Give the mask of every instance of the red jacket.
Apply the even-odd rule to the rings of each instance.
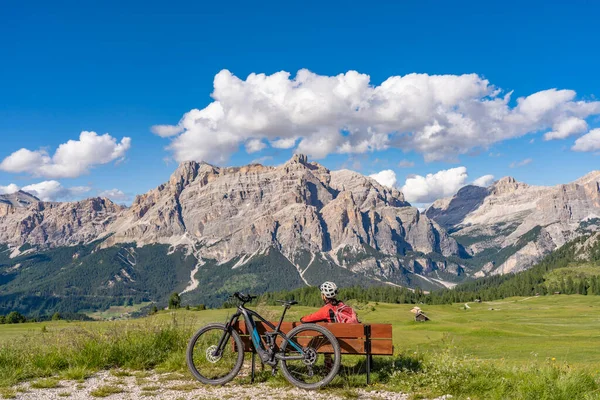
[[[343,305],[343,302],[339,301],[336,305],[330,304],[332,303],[327,303],[317,311],[304,317],[302,317],[300,321],[303,323],[326,322],[336,322],[335,317],[335,310]]]

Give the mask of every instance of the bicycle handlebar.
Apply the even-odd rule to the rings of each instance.
[[[247,295],[243,293],[239,292],[235,292],[233,295],[233,297],[235,297],[243,303],[246,303],[252,301],[252,300],[257,298],[257,296]]]

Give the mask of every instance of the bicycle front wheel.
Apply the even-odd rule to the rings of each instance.
[[[205,384],[216,385],[222,385],[232,380],[239,372],[243,364],[244,352],[244,347],[241,339],[238,333],[232,329],[228,331],[224,324],[214,324],[206,325],[196,333],[189,342],[186,354],[186,360],[189,369],[196,379]],[[226,340],[219,352],[218,347],[224,335],[226,335]]]
[[[334,335],[324,327],[314,324],[303,324],[291,330],[287,336],[289,340],[284,341],[280,349],[284,357],[297,357],[304,353],[303,359],[295,360],[281,360],[280,365],[283,374],[288,381],[299,388],[310,390],[318,389],[330,383],[338,373],[341,362],[341,352],[339,344]],[[302,353],[297,349],[298,344],[302,349]]]

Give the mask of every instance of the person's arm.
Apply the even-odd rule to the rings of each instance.
[[[305,323],[321,322],[325,322],[329,321],[329,308],[328,306],[324,306],[316,312],[301,318],[300,322]]]

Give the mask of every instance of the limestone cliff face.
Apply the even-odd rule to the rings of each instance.
[[[600,217],[600,171],[594,171],[571,183],[550,187],[532,186],[519,182],[510,177],[503,178],[488,188],[480,188],[469,186],[462,189],[453,198],[435,201],[425,214],[462,238],[469,238],[467,249],[471,254],[476,255],[484,250],[494,248],[500,249],[514,246],[517,251],[500,264],[484,272],[494,274],[517,272],[527,268],[544,256],[585,231],[580,226],[586,221],[597,221]],[[597,223],[591,223],[589,228],[597,230]]]
[[[110,227],[110,243],[133,241],[140,243],[195,243],[202,256],[225,261],[242,254],[253,254],[274,246],[291,260],[299,250],[333,253],[344,246],[357,247],[367,245],[386,254],[395,254],[408,249],[428,253],[434,251],[447,255],[457,253],[457,244],[438,225],[422,215],[405,201],[401,192],[383,187],[373,180],[351,171],[330,171],[319,164],[308,162],[305,156],[297,155],[279,167],[267,167],[260,165],[220,168],[203,163],[188,162],[181,165],[167,183],[143,196],[138,196],[129,210]]]
[[[225,262],[237,258],[248,258],[274,247],[300,269],[298,260],[307,253],[320,256],[353,270],[360,270],[370,265],[377,269],[401,268],[401,258],[408,252],[437,253],[447,256],[458,254],[458,244],[439,225],[408,204],[399,190],[384,187],[372,179],[351,171],[332,171],[298,154],[283,165],[271,167],[254,164],[241,167],[216,167],[206,163],[186,162],[181,164],[166,183],[136,198],[130,208],[122,208],[105,199],[92,199],[71,203],[46,203],[35,199],[17,208],[12,200],[0,203],[0,242],[16,246],[26,243],[41,247],[67,246],[99,240],[103,247],[132,242],[142,245],[160,243],[186,247],[199,257]],[[348,251],[363,262],[364,266],[347,264],[337,254]],[[389,258],[384,264],[378,260]]]
[[[17,201],[8,201],[0,202],[0,243],[7,244],[16,247],[26,243],[41,247],[47,247],[70,246],[95,240],[107,232],[107,228],[117,217],[123,208],[104,198],[94,198],[72,203],[43,202],[30,195],[20,192],[17,197]]]

